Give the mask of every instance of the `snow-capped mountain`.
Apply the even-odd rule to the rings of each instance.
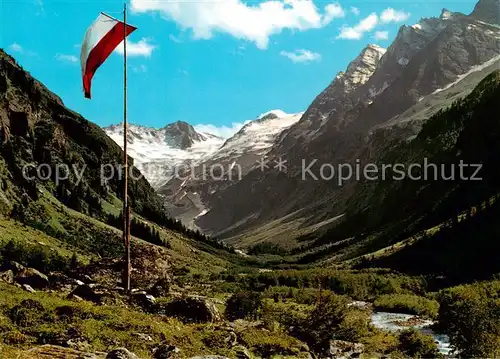
[[[234,135],[225,141],[223,145],[215,151],[206,156],[195,165],[178,172],[179,176],[172,178],[165,184],[158,188],[159,193],[165,196],[172,214],[180,218],[187,224],[192,224],[192,220],[204,214],[209,209],[203,204],[206,196],[215,195],[219,191],[237,182],[258,165],[259,161],[263,158],[274,144],[278,136],[285,130],[297,122],[301,117],[303,113],[288,114],[281,110],[273,110],[262,114],[256,119],[247,123]]]
[[[251,153],[255,155],[263,155],[273,145],[276,138],[281,132],[295,123],[299,120],[303,113],[292,114],[288,114],[280,110],[274,110],[261,115],[257,119],[246,124],[232,137],[228,139],[220,149],[209,157],[213,160],[217,160],[223,158],[226,160],[237,159],[241,156]]]
[[[164,183],[171,177],[174,168],[188,162],[199,161],[215,151],[224,143],[224,139],[208,133],[199,133],[190,125],[184,122],[179,121],[158,129],[136,125],[128,125],[128,153],[134,160],[134,164],[145,176],[148,181],[155,187],[157,187]],[[123,125],[119,124],[104,128],[105,132],[118,144],[123,148]]]
[[[358,182],[340,187],[331,182],[302,178],[301,163],[315,160],[319,163],[337,164],[342,163],[354,164],[357,159],[378,161],[377,154],[383,153],[383,146],[400,136],[411,136],[432,113],[449,104],[448,98],[455,98],[466,93],[478,83],[477,70],[497,66],[496,59],[500,52],[499,0],[480,0],[470,15],[443,10],[439,17],[421,20],[417,24],[401,27],[394,41],[385,52],[368,45],[344,72],[336,76],[328,87],[316,97],[299,121],[281,133],[267,154],[271,162],[286,154],[288,170],[286,174],[253,170],[240,181],[219,191],[213,196],[203,199],[210,211],[196,220],[196,225],[209,234],[236,240],[256,236],[263,238],[259,233],[272,225],[275,241],[281,234],[290,239],[290,228],[306,222],[312,225],[341,216]],[[390,132],[400,128],[398,122],[407,126],[404,131]],[[390,123],[382,132],[372,130]],[[374,141],[371,135],[383,137]],[[279,222],[283,230],[276,227]]]
[[[209,133],[201,133],[188,123],[179,121],[158,129],[144,126],[134,125],[128,125],[128,153],[134,160],[134,164],[145,176],[148,181],[163,194],[178,193],[180,189],[193,184],[193,181],[178,181],[174,176],[179,173],[185,174],[193,169],[197,173],[205,165],[217,163],[224,166],[234,163],[242,167],[242,174],[247,173],[255,164],[256,159],[265,154],[272,146],[277,136],[284,130],[299,120],[302,114],[288,114],[281,110],[273,110],[262,114],[255,120],[249,121],[233,136],[227,140]],[[104,128],[105,132],[117,143],[123,148],[123,125],[119,124]]]

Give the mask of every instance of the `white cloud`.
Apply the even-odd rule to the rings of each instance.
[[[320,61],[322,56],[318,53],[312,52],[308,50],[302,49],[293,52],[281,51],[280,55],[287,57],[295,63],[302,63],[316,61]]]
[[[197,132],[208,133],[212,134],[225,139],[232,137],[235,134],[246,124],[251,121],[247,121],[243,123],[232,123],[231,126],[219,126],[211,124],[203,124],[195,125],[194,127]]]
[[[78,62],[78,58],[77,57],[73,55],[61,54],[56,54],[55,58],[59,61],[64,62],[76,63]]]
[[[374,38],[377,40],[387,40],[389,37],[389,32],[387,31],[376,31],[374,35]]]
[[[364,33],[372,31],[377,25],[379,21],[376,13],[372,13],[367,17],[363,19],[356,25],[352,27],[345,26],[341,28],[341,32],[337,37],[337,39],[358,40],[363,37]]]
[[[410,13],[407,13],[403,11],[399,11],[392,8],[388,8],[381,12],[380,19],[383,23],[400,22],[406,21],[410,16]]]
[[[396,10],[392,8],[387,8],[381,12],[379,17],[376,13],[369,14],[369,16],[363,19],[355,26],[350,26],[344,25],[341,29],[340,33],[337,37],[337,39],[357,40],[363,38],[364,34],[373,30],[380,24],[395,23],[405,21],[410,17],[410,13],[405,12],[401,10]],[[378,40],[387,39],[383,37],[389,34],[385,31],[379,31],[374,35]],[[354,13],[353,7],[351,10]]]
[[[153,54],[151,53],[158,47],[150,43],[151,40],[147,38],[143,38],[137,42],[133,42],[127,39],[127,56],[134,57],[138,57],[140,56],[145,57],[149,57]],[[115,51],[122,55],[124,52],[123,41],[117,47]]]
[[[360,13],[360,12],[359,8],[352,6],[351,6],[350,10],[354,15],[358,16]]]
[[[322,11],[317,8],[312,0],[269,0],[256,4],[249,5],[241,0],[205,1],[179,0],[175,1],[155,0],[131,0],[131,9],[136,13],[142,13],[154,11],[160,12],[165,19],[174,21],[184,29],[190,29],[195,39],[210,39],[217,33],[226,33],[236,38],[254,42],[258,48],[263,49],[268,47],[270,36],[280,33],[284,29],[297,30],[301,31],[324,27],[335,18],[344,16],[344,11],[338,3],[331,3],[325,6]]]
[[[22,53],[24,52],[24,50],[22,46],[17,43],[12,43],[14,44],[9,45],[8,49],[13,52]]]
[[[325,6],[325,13],[322,21],[324,25],[326,25],[330,23],[333,19],[338,18],[342,18],[346,15],[343,9],[340,4],[336,3],[332,3]]]

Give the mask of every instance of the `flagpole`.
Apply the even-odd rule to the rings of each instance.
[[[125,246],[125,257],[124,280],[124,286],[126,291],[130,294],[131,290],[131,282],[130,277],[131,273],[130,252],[130,207],[128,201],[128,167],[127,144],[127,44],[126,46],[127,28],[126,18],[127,10],[126,2],[125,0],[124,5],[123,21],[124,25],[123,45],[124,43],[124,129],[123,127],[124,135],[124,183],[123,214],[123,239]]]

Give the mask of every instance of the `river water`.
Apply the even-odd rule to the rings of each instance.
[[[402,324],[409,321],[409,320],[418,318],[417,316],[409,314],[382,312],[373,312],[371,318],[372,324],[377,328],[391,332],[404,330],[409,328],[413,328],[432,336],[436,342],[440,353],[450,357],[452,352],[452,348],[450,344],[449,338],[447,335],[434,332],[432,328],[434,322],[430,320],[417,320],[417,324],[409,325]]]

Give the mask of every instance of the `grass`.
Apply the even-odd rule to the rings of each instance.
[[[0,290],[3,294],[0,298],[0,335],[1,341],[9,343],[10,351],[20,350],[42,344],[51,338],[58,337],[68,337],[70,331],[87,341],[94,351],[107,351],[120,346],[125,346],[140,357],[149,358],[154,346],[165,340],[170,342],[179,347],[184,355],[215,354],[214,350],[205,346],[202,340],[204,336],[202,325],[186,325],[172,318],[160,317],[117,306],[96,306],[88,302],[74,302],[52,293],[39,292],[28,294],[17,287],[0,283]],[[149,335],[154,339],[151,343],[137,337],[134,333],[141,333]],[[28,299],[38,302],[37,306],[20,305],[22,301]],[[16,343],[11,339],[16,337],[25,338]],[[230,353],[230,351],[218,350],[217,353]]]
[[[43,232],[11,219],[5,218],[0,218],[0,245],[3,245],[12,240],[16,243],[26,246],[27,245],[40,247],[54,251],[65,257],[71,257],[74,252],[79,253],[79,258],[84,261],[88,261],[91,256],[82,251],[77,248],[72,246],[65,242],[50,236]]]

